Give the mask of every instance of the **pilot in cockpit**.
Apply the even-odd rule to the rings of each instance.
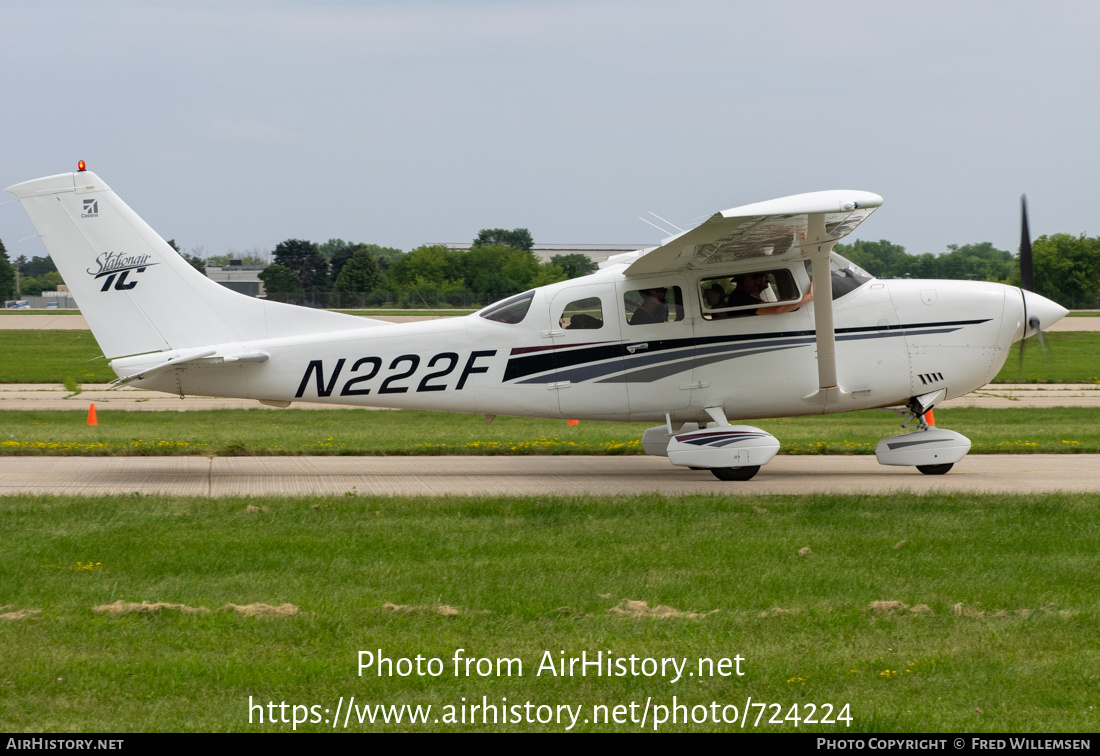
[[[771,285],[768,271],[758,271],[733,276],[731,280],[735,287],[733,291],[729,294],[725,303],[724,307],[744,307],[767,304],[763,296]],[[811,283],[806,294],[797,301],[782,305],[760,307],[756,309],[748,309],[736,311],[729,315],[735,317],[749,315],[775,315],[794,311],[813,299],[813,287]]]

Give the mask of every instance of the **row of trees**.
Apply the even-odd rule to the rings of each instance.
[[[1013,253],[995,248],[991,243],[948,245],[948,252],[939,255],[925,254],[913,255],[906,252],[904,247],[885,240],[873,241],[855,241],[850,244],[837,244],[835,250],[879,278],[960,279],[991,281],[1019,285],[1021,280],[1018,258]],[[1074,236],[1066,234],[1042,235],[1032,242],[1036,292],[1073,307],[1079,301],[1095,307],[1100,294],[1100,237]]]
[[[433,304],[440,301],[456,302],[483,299],[488,295],[506,295],[592,272],[597,266],[581,254],[557,256],[549,263],[541,263],[532,251],[533,241],[527,229],[482,229],[469,251],[456,250],[441,246],[423,246],[408,252],[367,244],[348,244],[336,239],[320,245],[307,241],[292,239],[279,243],[274,252],[274,262],[260,274],[269,298],[294,301],[305,296],[332,292],[337,294],[370,293],[365,303],[374,305],[419,299]]]
[[[376,305],[399,301],[468,301],[488,294],[505,295],[594,272],[596,266],[584,254],[557,255],[543,264],[531,251],[533,241],[527,229],[483,229],[467,252],[440,246],[423,246],[406,253],[398,249],[333,239],[321,244],[291,238],[276,246],[273,263],[259,275],[270,297],[293,302],[314,294],[369,294],[369,304]],[[1020,284],[1019,264],[1016,255],[987,243],[949,246],[946,254],[908,254],[903,246],[886,241],[858,241],[837,245],[835,250],[879,278],[939,278],[995,281],[1016,285]],[[1042,235],[1033,242],[1036,291],[1071,307],[1100,306],[1100,236]],[[11,259],[0,240],[0,294],[5,300],[15,296],[18,270],[19,294],[30,297],[55,288],[64,282],[49,256]],[[207,261],[198,254],[186,254],[170,239],[168,243],[201,273]],[[245,262],[262,263],[264,256],[258,251]]]
[[[21,296],[37,296],[48,290],[56,290],[58,286],[64,283],[51,258],[35,256],[29,260],[24,255],[10,260],[2,241],[0,241],[0,295],[6,300],[15,295],[17,289]]]

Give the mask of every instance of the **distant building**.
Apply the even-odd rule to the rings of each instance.
[[[212,280],[234,291],[253,297],[263,296],[265,292],[263,282],[259,279],[259,275],[267,266],[263,265],[255,266],[245,266],[240,259],[231,259],[228,266],[209,266],[205,268],[207,276]]]
[[[655,245],[651,244],[534,244],[531,251],[535,254],[542,263],[548,263],[550,258],[558,255],[583,254],[595,262],[601,262],[613,255],[639,250]],[[426,246],[440,246],[457,251],[468,251],[473,245],[469,243],[437,243]]]

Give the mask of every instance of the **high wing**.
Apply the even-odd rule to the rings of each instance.
[[[883,203],[877,194],[853,190],[831,190],[790,196],[718,212],[696,228],[666,240],[658,247],[643,255],[624,270],[626,277],[690,270],[703,270],[721,265],[728,269],[731,263],[768,259],[790,261],[811,260],[814,292],[814,314],[819,382],[818,390],[802,398],[807,404],[825,409],[845,402],[852,394],[837,381],[835,341],[829,256],[835,243],[853,230]]]
[[[796,195],[738,207],[716,213],[697,227],[663,241],[662,245],[650,251],[626,268],[623,274],[629,277],[686,270],[698,270],[756,258],[782,259],[786,261],[811,258],[811,247],[823,244],[830,246],[853,230],[883,203],[882,197],[874,193],[852,190],[833,190]],[[824,235],[813,232],[820,228],[820,219],[824,219]]]

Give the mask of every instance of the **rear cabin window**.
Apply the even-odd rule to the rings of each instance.
[[[480,317],[497,322],[509,324],[518,324],[524,319],[530,307],[535,291],[529,291],[490,306],[479,312]]]
[[[559,318],[559,326],[566,330],[594,330],[602,328],[604,323],[601,301],[597,296],[573,301],[565,307]]]
[[[624,299],[626,322],[631,326],[671,322],[683,320],[685,315],[682,292],[679,286],[659,286],[625,292]]]
[[[799,301],[802,295],[791,271],[785,268],[780,268],[727,276],[707,278],[700,281],[700,297],[703,318],[708,320],[755,315],[758,310]]]

